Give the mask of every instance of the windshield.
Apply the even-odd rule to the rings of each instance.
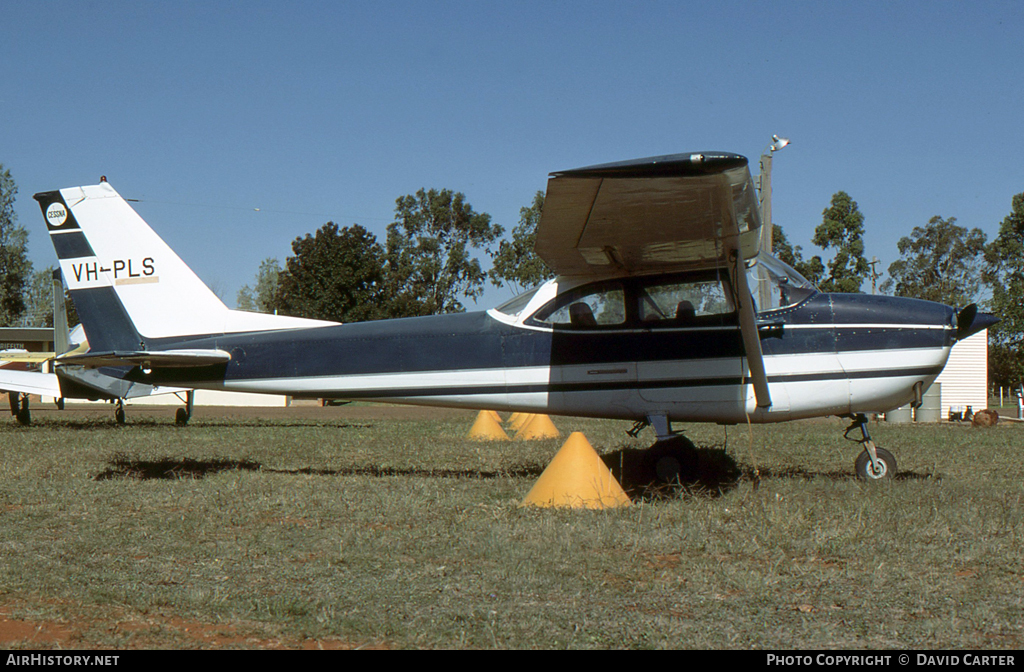
[[[816,287],[794,269],[770,254],[762,252],[756,259],[755,265],[748,267],[748,283],[758,311],[768,311],[795,305],[818,291]]]
[[[539,286],[505,302],[493,309],[511,317],[517,317],[527,305],[539,289]]]

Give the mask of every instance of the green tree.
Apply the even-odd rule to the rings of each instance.
[[[773,254],[779,259],[792,267],[808,280],[816,285],[821,282],[824,274],[824,266],[820,257],[815,256],[808,260],[803,259],[801,247],[792,245],[788,240],[781,226],[773,223]]]
[[[1001,222],[998,235],[985,249],[985,269],[982,276],[992,293],[988,307],[1001,321],[990,329],[990,376],[994,384],[1016,387],[1024,383],[1024,192],[1012,197],[1010,214]]]
[[[292,244],[293,256],[287,258],[285,268],[280,272],[276,303],[281,312],[294,316],[345,322],[352,322],[379,319],[388,316],[384,278],[384,251],[374,235],[358,224],[342,228],[329,221],[313,235],[297,238]]]
[[[545,191],[537,191],[530,207],[521,207],[519,224],[512,230],[512,241],[502,240],[492,256],[493,269],[488,273],[494,286],[502,287],[507,283],[517,295],[525,290],[553,277],[553,273],[536,253],[534,249],[538,227],[544,203]]]
[[[27,284],[25,296],[25,311],[21,322],[28,327],[47,327],[51,328],[54,326],[53,313],[53,274],[55,267],[51,267],[38,271],[33,271]]]
[[[823,291],[853,293],[859,292],[862,283],[870,271],[870,266],[864,256],[863,229],[864,216],[859,210],[856,202],[845,192],[841,191],[833,195],[830,207],[823,211],[823,222],[816,228],[812,243],[825,250],[834,249],[836,253],[827,266],[828,274],[820,280],[819,286]]]
[[[981,272],[986,239],[984,232],[977,228],[971,229],[956,225],[956,218],[944,219],[935,215],[925,227],[914,227],[910,236],[901,238],[897,245],[901,257],[888,267],[890,278],[881,284],[881,291],[899,296],[929,300],[961,307],[977,301],[982,283]]]
[[[237,309],[253,312],[272,314],[278,309],[277,297],[282,269],[277,258],[267,258],[262,261],[255,279],[254,286],[244,285],[237,294]]]
[[[479,297],[482,293],[486,275],[477,259],[471,256],[475,249],[490,253],[489,245],[503,233],[502,227],[491,222],[490,214],[475,212],[462,194],[447,189],[426,191],[421,189],[414,195],[402,196],[396,200],[395,221],[388,226],[386,247],[387,269],[386,274],[392,316],[410,316],[465,311],[461,299]]]
[[[28,235],[26,230],[18,224],[14,204],[17,187],[9,171],[0,164],[0,326],[12,326],[25,311],[24,293],[29,280],[32,265],[27,256],[27,247]]]

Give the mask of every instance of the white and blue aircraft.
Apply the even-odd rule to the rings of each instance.
[[[87,353],[59,356],[57,365],[99,368],[130,383],[332,398],[634,420],[634,433],[650,424],[660,443],[673,439],[672,422],[765,423],[832,415],[851,417],[864,449],[855,462],[858,475],[869,480],[890,477],[897,471],[894,457],[869,439],[866,416],[916,401],[943,369],[953,343],[996,321],[972,305],[961,310],[921,300],[821,292],[792,269],[759,248],[760,218],[746,158],[734,154],[709,152],[661,156],[552,173],[537,236],[536,251],[558,277],[490,311],[346,324],[229,310],[108,183],[36,194],[72,297],[92,348]]]

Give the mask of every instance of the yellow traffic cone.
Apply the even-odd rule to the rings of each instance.
[[[509,428],[517,432],[521,427],[530,421],[534,414],[526,413],[516,413],[509,419]]]
[[[615,478],[582,433],[574,431],[542,474],[519,506],[524,507],[528,506],[566,508],[585,508],[594,509],[630,506],[631,501]]]
[[[500,414],[496,411],[492,410],[488,410],[487,413],[492,416],[492,417],[499,425],[503,422]]]
[[[532,440],[537,439],[560,438],[560,433],[546,414],[538,414],[532,416],[525,424],[521,426],[515,436],[515,440]]]
[[[491,414],[491,412],[485,411],[480,411],[474,423],[467,436],[467,438],[475,440],[509,440],[508,436]]]

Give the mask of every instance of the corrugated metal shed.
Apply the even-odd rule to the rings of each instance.
[[[987,330],[983,330],[955,344],[952,349],[947,364],[935,382],[941,383],[941,416],[944,420],[948,417],[951,406],[954,412],[964,410],[969,405],[974,412],[987,408],[988,400],[987,357]]]

